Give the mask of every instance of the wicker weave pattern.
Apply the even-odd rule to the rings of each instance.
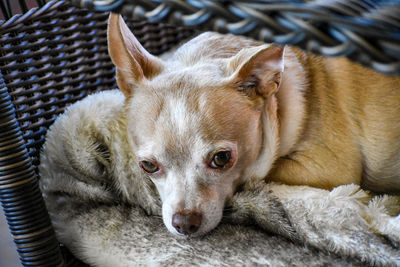
[[[92,92],[116,87],[114,76],[114,68],[109,58],[107,48],[106,32],[108,13],[89,13],[84,10],[65,5],[62,1],[50,3],[40,10],[33,10],[22,16],[17,16],[0,26],[0,45],[2,49],[0,53],[0,67],[11,96],[13,100],[29,153],[33,158],[34,165],[38,165],[38,151],[44,140],[46,129],[64,109],[66,105],[75,102]],[[148,50],[155,54],[160,54],[179,41],[191,35],[193,31],[187,30],[180,30],[170,26],[141,23],[136,23],[133,28],[136,35]],[[133,21],[128,21],[128,25],[132,25]]]
[[[0,199],[18,250],[23,266],[59,266],[62,262],[59,246],[54,234],[37,182],[36,168],[39,162],[39,152],[44,140],[47,129],[54,121],[59,113],[63,112],[66,106],[93,92],[115,88],[114,67],[108,55],[106,33],[108,13],[93,13],[71,6],[63,1],[53,1],[38,9],[33,9],[23,15],[16,15],[8,21],[0,22]],[[160,24],[140,23],[128,20],[128,25],[134,28],[135,35],[152,54],[159,54],[167,50],[172,46],[192,35],[193,31]],[[74,260],[66,265],[74,264],[84,265]]]
[[[18,122],[15,116],[15,109],[7,90],[4,80],[0,76],[0,198],[3,209],[6,215],[11,232],[14,238],[21,261],[26,266],[49,266],[47,265],[57,266],[61,264],[61,256],[57,241],[55,237],[45,205],[38,187],[34,169],[23,139]]]
[[[374,1],[368,0],[317,0],[313,1],[305,0],[290,1],[284,0],[238,0],[234,1],[222,0],[155,0],[151,1],[137,0],[111,0],[107,1],[93,0],[69,0],[78,5],[81,4],[96,10],[113,10],[136,19],[145,19],[151,22],[169,21],[176,25],[182,25],[221,32],[246,35],[267,42],[273,42],[283,44],[292,44],[316,53],[328,56],[345,56],[364,65],[385,73],[400,75],[400,2],[385,0]]]

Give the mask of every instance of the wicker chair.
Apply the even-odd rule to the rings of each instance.
[[[94,92],[115,88],[114,69],[107,52],[106,31],[108,13],[93,12],[73,6],[65,1],[53,1],[46,4],[42,6],[0,22],[0,199],[23,266],[86,266],[73,258],[63,246],[57,241],[38,186],[37,168],[40,149],[44,141],[47,129],[66,106]],[[368,7],[374,6],[368,1],[360,1],[359,5],[354,4],[346,9],[344,4],[335,6],[326,4],[324,8],[333,14],[330,18],[335,24],[321,23],[322,9],[305,9],[305,1],[296,1],[292,6],[286,1],[271,1],[270,7],[262,1],[186,1],[136,1],[129,2],[121,7],[122,1],[109,1],[108,6],[96,3],[105,1],[74,1],[78,4],[83,3],[93,10],[102,11],[112,10],[121,12],[131,18],[145,18],[147,22],[140,22],[129,19],[128,24],[145,47],[153,54],[160,54],[182,40],[192,35],[196,29],[208,29],[252,36],[267,41],[282,43],[291,43],[318,53],[333,55],[344,55],[363,64],[391,74],[400,74],[400,9],[398,5],[392,11],[367,12]],[[379,23],[369,23],[373,33],[362,30],[352,34],[351,29],[361,29],[355,25],[358,20],[344,20],[343,11],[350,17],[364,13]],[[306,14],[314,14],[320,21],[315,24],[301,22],[300,17],[309,22],[314,19]],[[170,26],[159,22],[167,20],[179,26]],[[334,20],[336,14],[341,14],[342,21]],[[347,25],[343,30],[339,25]],[[336,39],[325,33],[333,34]],[[296,14],[294,7],[300,10]],[[303,27],[301,31],[295,27]]]
[[[34,9],[20,16],[16,16],[5,22],[0,23],[0,71],[0,196],[10,229],[16,243],[22,264],[26,266],[61,266],[62,260],[58,242],[55,237],[42,197],[37,185],[37,170],[40,148],[44,141],[46,131],[66,106],[96,91],[115,88],[114,67],[108,55],[106,33],[108,13],[92,13],[72,6],[63,1],[51,2],[39,9]],[[193,31],[160,24],[140,23],[129,21],[129,25],[133,27],[136,35],[148,50],[155,54],[160,54],[181,40],[191,35]]]

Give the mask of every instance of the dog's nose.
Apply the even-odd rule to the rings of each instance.
[[[200,213],[196,212],[188,212],[184,211],[182,212],[178,212],[173,215],[172,220],[172,224],[173,226],[180,234],[187,235],[197,232],[201,225],[202,221],[202,216]]]

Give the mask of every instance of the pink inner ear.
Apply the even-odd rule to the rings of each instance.
[[[140,66],[145,77],[149,78],[153,77],[161,72],[162,68],[162,62],[157,58],[150,54],[140,43],[127,26],[122,18],[120,18],[120,27],[121,33],[124,39],[127,49],[131,55],[137,62]]]
[[[139,81],[144,78],[150,78],[159,73],[162,69],[162,61],[148,53],[139,42],[125,23],[122,17],[119,15],[111,13],[109,18],[108,35],[108,40],[110,56],[122,75],[127,76],[123,78],[128,81],[129,80]]]
[[[255,61],[255,65],[260,73],[267,71],[283,72],[284,68],[284,48],[277,46],[271,46],[266,49],[261,51],[257,54],[256,54],[254,59]]]
[[[160,69],[160,62],[158,62],[157,58],[151,55],[140,43],[128,27],[121,16],[119,20],[120,31],[127,50],[133,58],[139,64],[142,69],[143,73],[146,77],[151,77],[153,73],[157,72],[158,73]]]
[[[245,88],[253,90],[260,95],[267,96],[275,92],[279,86],[281,74],[284,68],[284,49],[281,47],[272,45],[256,52],[246,63],[242,65],[238,73],[239,84],[239,88]],[[249,88],[249,84],[255,85],[255,88]],[[250,90],[248,93],[252,93]]]

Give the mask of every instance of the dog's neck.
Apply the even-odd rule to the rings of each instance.
[[[306,106],[304,94],[308,83],[307,78],[306,71],[300,61],[299,57],[302,56],[299,51],[295,51],[291,48],[286,48],[285,53],[285,62],[281,85],[277,94],[278,104],[279,132],[279,148],[277,154],[278,157],[282,157],[292,152],[302,133],[306,111]]]
[[[257,183],[265,178],[273,165],[277,158],[284,156],[292,152],[295,148],[303,132],[304,124],[306,113],[306,106],[304,93],[307,87],[306,71],[301,63],[302,51],[295,51],[290,48],[285,48],[284,63],[284,70],[282,73],[282,78],[279,89],[274,98],[268,98],[266,103],[267,108],[262,116],[263,134],[263,143],[257,159],[249,167],[243,175],[246,189],[253,188]],[[277,112],[272,111],[277,109]]]

